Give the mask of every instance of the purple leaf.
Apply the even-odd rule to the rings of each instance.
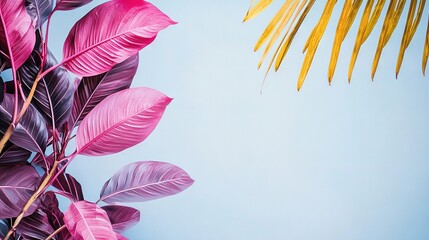
[[[137,69],[139,60],[138,53],[123,62],[116,65],[108,72],[92,77],[84,77],[80,82],[74,95],[73,105],[71,117],[72,125],[71,129],[78,125],[91,110],[105,98],[119,91],[129,88]]]
[[[91,111],[82,122],[77,132],[76,138],[77,150],[79,154],[95,156],[100,155],[105,155],[119,152],[135,145],[141,142],[149,136],[156,126],[161,118],[166,107],[170,103],[172,99],[155,90],[147,88],[135,88],[123,90],[106,98]]]
[[[64,221],[66,226],[71,233],[75,240],[95,240],[99,239],[108,240],[116,240],[115,232],[113,230],[111,224],[107,215],[105,211],[101,208],[95,204],[85,201],[81,201],[77,202],[72,202],[67,210],[64,214]]]
[[[100,5],[96,7],[74,25],[69,34],[64,44],[63,53],[64,60],[63,61],[65,68],[80,76],[91,76],[103,73],[109,70],[115,65],[134,55],[140,50],[152,42],[159,31],[175,23],[171,19],[150,3],[142,0],[113,0]]]
[[[72,176],[71,175],[66,173],[67,174],[60,174],[57,179],[53,182],[53,186],[62,191],[70,195],[75,201],[79,201],[84,200],[81,184]]]
[[[26,9],[28,13],[36,24],[36,29],[41,29],[41,28],[43,24],[48,18],[48,17],[52,11],[53,10],[54,0],[25,0],[25,3]]]
[[[0,219],[0,239],[4,238],[5,234],[6,235],[10,228],[11,224],[10,219]]]
[[[14,63],[16,69],[22,65],[32,52],[35,42],[35,30],[32,23],[32,19],[27,12],[23,0],[17,0],[13,1],[0,1],[0,17],[2,21],[0,21],[0,50],[8,55],[9,59]],[[11,53],[9,50],[10,47]]]
[[[139,210],[130,207],[115,205],[108,205],[102,207],[106,212],[112,224],[114,231],[118,232],[122,232],[130,228],[140,221],[140,214]]]
[[[67,71],[63,67],[58,67],[42,78],[38,83],[32,104],[34,105],[45,118],[47,123],[52,127],[52,119],[54,120],[56,128],[59,128],[66,121],[70,114],[73,101],[73,84]],[[35,51],[18,71],[21,78],[23,91],[27,94],[29,93],[36,77],[39,71],[39,67],[41,63],[41,60],[38,52]],[[57,62],[52,53],[49,50],[45,66],[45,70],[55,65]]]
[[[105,183],[101,191],[100,200],[107,203],[124,202],[139,202],[151,200],[176,194],[188,188],[194,182],[185,171],[178,167],[169,163],[150,161],[142,161],[127,165],[119,171],[110,179]]]
[[[11,142],[18,146],[26,149],[30,151],[39,152],[43,152],[47,145],[48,136],[48,132],[45,121],[35,108],[30,105],[26,112],[15,129],[10,139]],[[9,125],[11,121],[14,104],[14,99],[13,95],[9,94],[5,94],[5,98],[0,106],[0,131],[2,136]]]
[[[55,9],[58,10],[71,10],[82,6],[87,4],[91,2],[93,0],[58,0]]]
[[[46,213],[40,209],[37,209],[34,213],[26,217],[21,221],[16,230],[19,235],[24,239],[46,239],[50,234],[55,231],[49,223],[48,217]],[[56,239],[58,238],[53,238]]]
[[[5,84],[2,78],[0,76],[0,104],[1,104],[4,98],[5,88]]]
[[[48,220],[51,226],[55,229],[57,229],[64,225],[64,214],[60,211],[59,206],[59,204],[55,194],[52,192],[48,192],[42,195],[41,205],[41,209],[47,214]],[[70,233],[67,229],[63,229],[56,235],[58,240],[71,240],[73,239]]]
[[[30,156],[31,156],[31,152],[23,148],[19,147],[8,141],[0,154],[0,164],[21,164],[26,163]]]
[[[36,189],[36,186],[39,179],[39,176],[36,170],[31,166],[0,166],[0,218],[9,218],[16,217],[29,199]],[[33,204],[27,212],[26,215],[30,215],[37,209],[37,205]]]

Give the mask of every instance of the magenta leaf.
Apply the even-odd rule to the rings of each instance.
[[[127,240],[129,239],[124,236],[116,232],[116,234],[115,232],[117,240]]]
[[[8,1],[0,1],[0,50],[8,55],[9,61],[14,63],[16,69],[22,65],[32,52],[35,42],[35,30],[30,16],[25,9],[25,5],[23,0]],[[11,53],[9,50],[10,47]]]
[[[95,156],[100,155],[105,155],[119,152],[135,145],[146,139],[155,128],[164,113],[166,106],[170,103],[172,99],[157,91],[149,88],[132,88],[123,90],[108,97],[95,107],[86,117],[79,126],[76,137],[77,150],[79,154]]]
[[[142,0],[113,0],[97,6],[75,24],[71,30],[64,44],[63,51],[63,63],[66,68],[77,75],[84,76],[91,76],[100,74],[109,70],[115,65],[134,55],[140,50],[152,42],[159,31],[174,23],[171,19],[150,3]]]
[[[113,230],[117,232],[122,232],[130,228],[140,221],[140,211],[136,209],[130,207],[115,205],[108,205],[102,207],[106,212],[112,224]]]
[[[36,170],[31,166],[0,166],[0,209],[3,211],[0,211],[0,219],[5,218],[9,218],[16,217],[29,199],[36,189],[36,186],[39,179],[39,176]],[[26,215],[30,215],[37,209],[37,205],[34,203],[27,212]]]
[[[23,148],[19,147],[8,141],[0,154],[0,164],[22,164],[26,163],[29,158],[31,154],[31,152]]]
[[[76,201],[79,201],[84,200],[83,194],[82,190],[81,185],[74,177],[67,173],[63,174],[60,174],[57,179],[53,182],[53,186],[62,191],[70,195],[70,197]]]
[[[78,125],[91,110],[105,98],[119,91],[129,88],[137,70],[139,59],[138,54],[137,54],[118,64],[117,64],[108,72],[95,76],[82,78],[75,92],[71,118],[71,129]]]
[[[55,229],[57,229],[64,225],[64,214],[60,211],[59,206],[59,204],[55,194],[52,192],[48,192],[42,195],[41,205],[40,208],[45,212],[48,218],[48,220],[51,226]],[[67,229],[63,229],[56,235],[58,240],[71,240],[73,239],[70,233]]]
[[[58,0],[55,9],[58,10],[71,10],[82,6],[87,4],[91,2],[93,0]]]
[[[94,203],[89,202],[85,201],[80,201],[78,202],[72,202],[64,214],[64,221],[67,228],[70,232],[75,240],[96,240],[100,239],[109,240],[116,240],[115,232],[114,232],[109,219],[106,212],[101,208]]]
[[[73,101],[73,84],[67,71],[61,67],[57,67],[40,80],[37,86],[35,94],[32,103],[45,118],[47,123],[51,126],[54,119],[55,127],[58,128],[67,120],[70,114]],[[21,78],[23,91],[27,94],[29,93],[36,77],[39,71],[39,67],[41,63],[41,60],[38,52],[34,51],[33,53],[18,71]],[[45,66],[45,70],[55,65],[57,61],[49,50],[48,52]]]
[[[18,146],[26,149],[30,151],[39,152],[43,152],[47,145],[48,136],[48,132],[45,121],[38,111],[34,107],[30,105],[26,112],[15,129],[10,139],[11,142]],[[13,95],[9,94],[5,94],[4,100],[0,106],[0,131],[2,136],[9,125],[11,121],[14,104],[14,99]]]
[[[52,11],[53,10],[54,0],[25,0],[25,3],[26,9],[28,13],[36,24],[36,29],[41,29],[41,28],[43,24],[48,18],[48,17]]]
[[[100,200],[107,203],[124,202],[141,202],[160,198],[176,194],[184,190],[193,184],[193,181],[185,171],[178,167],[169,163],[150,161],[143,161],[134,163],[125,166],[110,179],[105,183],[101,191]]]
[[[54,230],[50,224],[49,225],[49,220],[47,214],[43,211],[41,209],[37,209],[34,213],[26,217],[21,221],[16,230],[17,234],[21,236],[24,239],[46,239],[50,234],[54,232]],[[53,238],[56,239],[58,238]]]

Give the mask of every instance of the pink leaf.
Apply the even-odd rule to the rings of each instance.
[[[17,217],[21,210],[34,192],[35,192],[37,183],[39,179],[39,176],[36,170],[31,166],[0,166],[0,219],[5,218],[10,218]],[[35,202],[26,213],[26,215],[30,215],[37,209],[37,205]]]
[[[14,64],[15,69],[19,68],[26,60],[30,55],[35,44],[35,31],[32,20],[25,7],[24,0],[20,0],[6,1],[0,1],[0,50],[8,55],[9,58]],[[10,47],[11,51],[8,51]]]
[[[91,2],[93,0],[59,0],[56,5],[55,10],[71,10],[82,6],[87,4]]]
[[[115,240],[117,239],[110,222],[106,212],[95,204],[85,201],[80,201],[78,202],[72,202],[69,207],[64,214],[64,222],[67,228],[70,232],[75,240],[96,240],[100,239],[109,240]]]
[[[82,76],[91,76],[103,73],[109,70],[116,64],[121,62],[135,54],[154,40],[158,32],[163,29],[174,23],[171,19],[150,3],[142,0],[113,0],[100,5],[96,7],[74,25],[69,34],[64,44],[63,53],[64,58],[63,63],[66,68],[76,74]]]
[[[136,209],[130,207],[117,205],[108,205],[102,207],[106,212],[112,224],[114,231],[118,232],[122,232],[130,228],[139,222],[140,218],[140,211]]]
[[[76,137],[77,150],[79,154],[96,156],[99,155],[105,155],[119,152],[135,145],[146,139],[155,128],[164,113],[166,106],[170,103],[172,99],[157,91],[149,88],[133,88],[131,89],[126,89],[111,95],[105,99],[92,110],[84,119],[78,129]]]
[[[178,167],[169,163],[150,161],[142,161],[127,165],[119,171],[110,179],[105,183],[101,191],[100,200],[107,203],[124,202],[139,202],[151,200],[176,194],[184,190],[193,184],[193,181],[185,171]]]

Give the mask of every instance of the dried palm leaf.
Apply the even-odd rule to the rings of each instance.
[[[357,58],[361,47],[373,31],[375,25],[379,22],[382,11],[387,8],[374,57],[371,74],[372,79],[374,78],[383,49],[386,46],[395,30],[402,15],[406,15],[404,10],[408,8],[408,12],[397,59],[396,70],[396,76],[398,76],[404,57],[405,53],[415,34],[422,17],[426,4],[426,0],[410,0],[408,4],[406,0],[391,0],[387,5],[385,0],[367,0],[365,5],[363,0],[345,0],[337,26],[330,59],[328,71],[328,81],[331,82],[335,72],[342,44],[355,20],[358,14],[359,10],[363,8],[363,10],[350,61],[348,73],[348,80],[350,81]],[[315,2],[314,0],[286,0],[272,19],[263,33],[255,45],[255,51],[259,50],[265,43],[266,45],[261,59],[258,65],[258,69],[263,63],[282,33],[283,35],[278,46],[275,50],[268,66],[267,73],[271,68],[274,63],[274,70],[277,71],[286,55],[294,38]],[[332,13],[337,4],[337,0],[327,0],[323,11],[319,20],[310,34],[304,46],[304,51],[305,55],[297,85],[298,90],[302,87],[313,60],[321,39],[331,18]],[[244,22],[256,16],[271,4],[273,0],[260,0],[254,5],[252,4],[244,20]],[[422,60],[422,71],[424,75],[429,55],[429,18]]]

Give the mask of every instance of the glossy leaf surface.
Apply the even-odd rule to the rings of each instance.
[[[141,202],[164,197],[176,194],[184,190],[193,184],[193,181],[185,171],[178,167],[169,163],[150,161],[143,161],[130,164],[124,167],[105,183],[101,191],[100,200],[108,203],[123,202]]]
[[[50,234],[55,231],[49,223],[48,217],[46,213],[40,209],[37,209],[34,213],[29,216],[25,217],[20,223],[17,228],[17,233],[24,239],[46,239]],[[58,239],[54,237],[53,239]]]
[[[96,7],[74,25],[69,34],[64,44],[63,53],[64,60],[63,61],[65,67],[72,72],[81,76],[94,76],[105,72],[109,70],[115,65],[134,55],[140,50],[152,42],[159,31],[174,23],[171,19],[150,3],[142,0],[113,0],[100,5]]]
[[[64,214],[64,220],[65,224],[75,240],[96,240],[100,239],[111,240],[116,240],[115,232],[113,230],[110,222],[106,212],[95,204],[85,201],[81,201],[79,202],[72,202],[67,210]]]
[[[67,71],[61,67],[57,67],[40,80],[37,86],[32,103],[45,118],[47,123],[52,127],[52,118],[55,122],[56,128],[60,127],[67,119],[70,114],[73,101],[73,84]],[[39,55],[35,50],[30,57],[19,70],[19,73],[21,77],[23,91],[27,94],[29,93],[36,77],[38,73],[41,62]],[[55,65],[57,62],[52,53],[48,51],[45,70]]]
[[[123,62],[116,65],[109,71],[106,73],[91,77],[86,77],[82,78],[75,92],[74,97],[71,119],[72,127],[77,126],[92,109],[108,96],[125,89],[129,88],[137,69],[139,60],[138,53]]]
[[[62,191],[71,195],[69,196],[76,201],[80,201],[85,199],[84,198],[81,185],[74,177],[67,173],[65,174],[60,174],[57,179],[53,182],[53,186]]]
[[[26,9],[28,13],[36,24],[36,28],[39,29],[42,27],[43,23],[47,20],[49,15],[52,11],[53,10],[54,0],[27,0],[25,1]]]
[[[59,0],[55,8],[57,10],[71,10],[82,6],[87,4],[91,2],[93,0]]]
[[[139,222],[140,218],[140,211],[136,209],[129,207],[117,205],[108,205],[102,207],[106,212],[112,224],[114,231],[118,232],[122,232],[130,228]]]
[[[30,151],[38,152],[42,152],[46,148],[48,137],[48,132],[45,121],[35,108],[30,105],[26,112],[15,129],[11,137],[10,136],[10,141],[16,145],[26,149]],[[5,94],[5,98],[0,106],[0,131],[2,136],[11,122],[14,103],[13,95],[9,94]]]
[[[0,21],[0,50],[8,55],[10,63],[11,59],[16,68],[20,67],[26,60],[32,52],[35,42],[35,38],[34,29],[30,15],[26,12],[24,1],[8,1],[4,0],[0,2],[0,17],[2,21]],[[9,50],[10,47],[11,53]]]
[[[0,166],[0,218],[9,218],[16,217],[20,212],[23,207],[35,190],[39,177],[37,171],[31,166]],[[26,215],[29,215],[36,210],[37,206],[36,204],[33,204],[27,212]]]
[[[147,88],[134,88],[127,89],[109,96],[93,109],[82,122],[77,132],[76,138],[77,150],[79,154],[96,156],[97,155],[105,155],[119,152],[135,145],[146,139],[156,126],[164,113],[166,106],[170,103],[172,99],[161,93],[155,90]]]
[[[51,226],[55,229],[57,229],[64,225],[64,215],[59,208],[59,204],[55,194],[52,192],[48,192],[44,194],[43,194],[40,208],[45,212],[48,218],[48,220]],[[73,239],[70,233],[67,228],[62,230],[58,233],[56,235],[58,240],[71,240]]]
[[[0,164],[22,164],[26,162],[29,158],[31,156],[31,152],[23,148],[19,147],[15,145],[8,141],[0,154]]]

